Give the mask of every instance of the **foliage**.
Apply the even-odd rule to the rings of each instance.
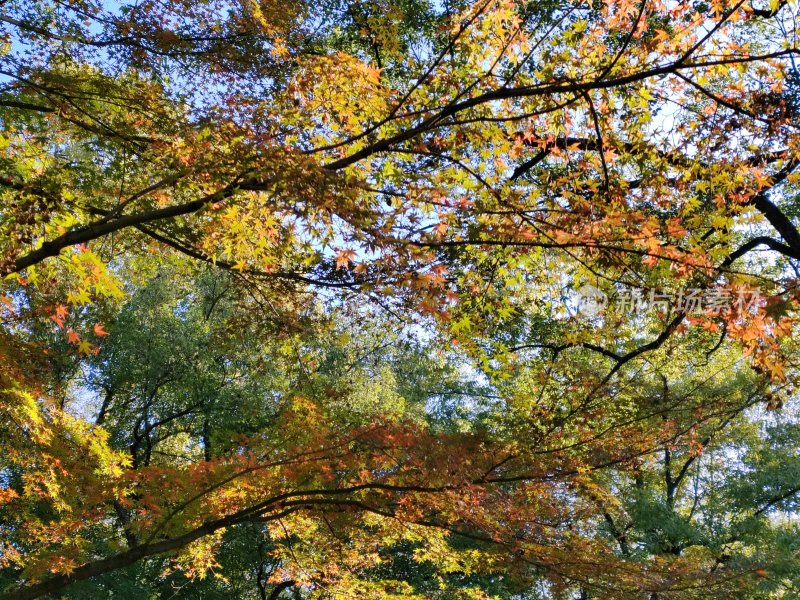
[[[0,5],[0,416],[0,590],[4,597],[369,598],[780,598],[794,595],[800,582],[798,507],[797,327],[799,150],[796,3],[688,2],[456,0],[122,2],[9,0]],[[629,289],[676,298],[691,289],[716,299],[758,295],[751,307],[732,304],[697,310],[672,302],[634,313],[618,299]],[[576,312],[575,292],[589,283],[612,300],[599,315]]]

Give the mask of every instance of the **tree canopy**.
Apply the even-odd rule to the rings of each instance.
[[[800,283],[800,78],[796,1],[526,0],[191,1],[5,0],[0,12],[0,598],[381,598],[618,599],[789,598],[800,588],[800,405],[797,398]]]

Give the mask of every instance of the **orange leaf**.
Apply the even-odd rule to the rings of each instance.
[[[337,254],[335,261],[337,270],[343,268],[347,268],[348,266],[353,260],[357,254],[352,250],[343,250]]]

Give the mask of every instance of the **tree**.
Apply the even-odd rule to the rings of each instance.
[[[794,536],[766,519],[777,510],[793,511],[795,487],[769,476],[766,447],[788,458],[795,448],[791,433],[757,431],[755,405],[778,408],[794,396],[798,234],[794,224],[798,143],[793,4],[663,3],[367,2],[275,5],[250,0],[232,4],[213,2],[108,6],[92,2],[4,3],[0,239],[3,279],[2,380],[2,561],[10,595],[27,599],[68,590],[101,596],[117,584],[109,575],[123,569],[132,588],[147,580],[138,569],[170,568],[166,581],[203,578],[223,563],[255,580],[249,592],[267,594],[434,595],[421,573],[462,594],[606,597],[780,593],[791,588],[796,566],[769,551],[769,539],[793,549]],[[684,302],[634,314],[618,298],[631,288],[673,297],[691,290],[716,299],[756,295],[753,305],[694,310]],[[578,319],[566,297],[587,282],[613,299],[601,315]],[[732,465],[719,484],[700,458],[708,447],[765,469],[763,480]]]

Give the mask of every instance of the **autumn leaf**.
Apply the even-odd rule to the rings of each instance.
[[[95,353],[97,347],[92,344],[86,340],[82,340],[78,345],[78,351],[85,355],[89,355]]]
[[[337,253],[335,261],[337,269],[347,268],[351,262],[355,259],[356,255],[355,251],[349,250],[343,250]]]

